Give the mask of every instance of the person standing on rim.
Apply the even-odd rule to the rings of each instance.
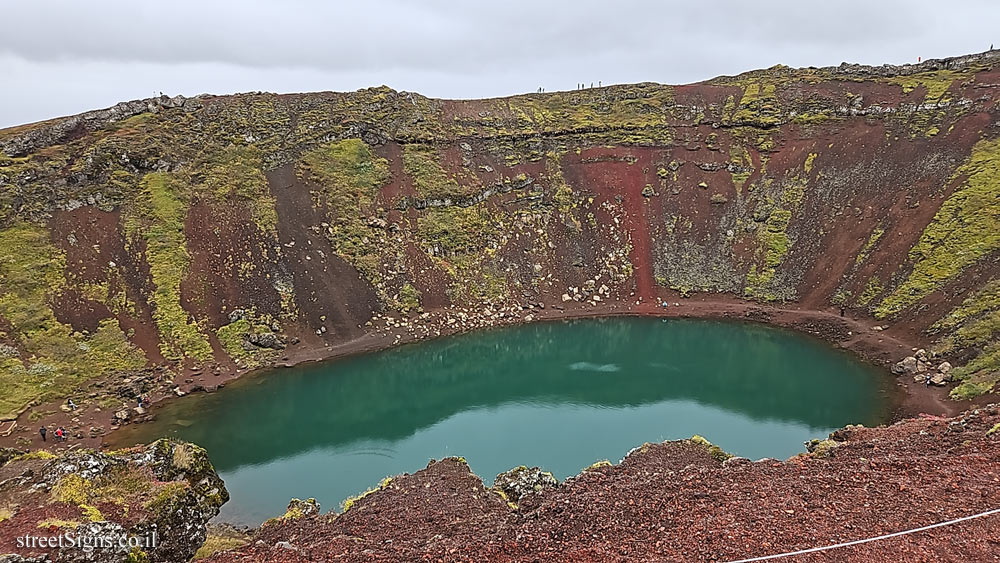
[[[46,440],[47,442],[46,437],[47,431],[46,427],[43,426],[39,428],[39,432],[44,443]]]

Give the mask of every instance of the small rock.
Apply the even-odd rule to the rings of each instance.
[[[549,487],[554,487],[558,485],[558,480],[549,472],[543,471],[538,467],[529,468],[525,466],[520,466],[497,475],[493,487],[501,491],[513,502],[517,502],[526,495],[537,492]]]

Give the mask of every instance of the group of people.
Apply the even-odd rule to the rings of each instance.
[[[64,428],[60,426],[53,432],[56,441],[64,441],[68,439],[68,435]],[[39,430],[43,442],[47,440],[48,429],[43,425]]]
[[[60,426],[53,433],[56,441],[64,441],[68,439],[68,435],[65,429]],[[141,395],[137,397],[137,403],[139,408],[143,408],[149,405],[148,400]],[[49,431],[45,426],[39,427],[39,433],[44,443],[46,441]],[[66,406],[72,411],[76,411],[78,407],[70,397],[66,402]]]

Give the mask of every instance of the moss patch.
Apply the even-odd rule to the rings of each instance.
[[[0,357],[0,419],[13,418],[33,401],[58,399],[72,394],[83,381],[116,372],[141,369],[146,363],[145,357],[127,341],[116,319],[103,319],[95,333],[87,336],[56,320],[51,302],[65,287],[65,255],[51,244],[46,229],[25,223],[17,223],[0,232],[0,316],[8,321],[14,329],[6,336],[16,342],[16,347]]]
[[[358,501],[378,491],[383,490],[389,487],[393,480],[391,477],[385,477],[376,487],[369,489],[362,493],[356,496],[350,497],[344,500],[342,504],[342,512],[346,512],[356,505]]]
[[[217,553],[238,548],[248,543],[248,539],[228,536],[220,536],[209,533],[201,547],[196,552],[193,559],[196,560],[207,558]]]
[[[271,194],[263,172],[264,166],[260,150],[253,146],[241,145],[230,145],[217,153],[213,153],[209,161],[200,165],[197,169],[204,170],[204,186],[209,194],[216,200],[221,201],[234,196],[245,202],[249,206],[254,221],[260,230],[276,236],[277,232],[277,212],[275,206],[275,199]]]
[[[298,174],[321,186],[320,194],[325,199],[329,212],[329,223],[326,229],[326,235],[336,253],[353,265],[374,285],[378,285],[381,278],[379,263],[381,259],[379,252],[383,234],[372,228],[366,219],[368,215],[377,212],[373,208],[379,189],[390,180],[390,174],[387,160],[376,157],[369,146],[360,139],[352,138],[320,146],[304,155],[298,167]]]
[[[912,272],[875,310],[876,317],[881,319],[894,315],[915,304],[956,277],[965,269],[1000,248],[1000,200],[997,196],[997,187],[1000,183],[1000,139],[981,141],[974,146],[970,159],[955,171],[951,181],[965,180],[942,205],[908,255],[914,266]]]
[[[433,146],[409,144],[404,146],[403,158],[404,170],[411,177],[417,194],[419,198],[429,200],[460,200],[480,191],[482,187],[476,178],[470,175],[461,178],[461,182],[446,171],[441,164],[441,155]]]
[[[188,207],[186,186],[174,177],[165,173],[151,173],[143,178],[140,192],[127,212],[125,219],[126,232],[130,238],[143,237],[146,243],[146,256],[155,289],[150,299],[154,306],[153,315],[160,337],[159,348],[164,357],[170,360],[189,358],[207,362],[212,356],[212,349],[196,320],[181,305],[181,284],[187,274],[190,262],[184,230]]]
[[[689,442],[705,447],[713,458],[720,462],[725,461],[733,456],[729,454],[700,435],[694,435],[689,440]]]

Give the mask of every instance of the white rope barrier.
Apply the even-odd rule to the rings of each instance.
[[[876,541],[909,534],[924,531],[957,523],[1000,513],[1000,508],[984,512],[947,521],[933,524],[913,529],[892,533],[875,537],[807,549],[797,551],[751,558],[735,560],[730,561],[726,563],[746,563],[769,560],[800,555]]]

